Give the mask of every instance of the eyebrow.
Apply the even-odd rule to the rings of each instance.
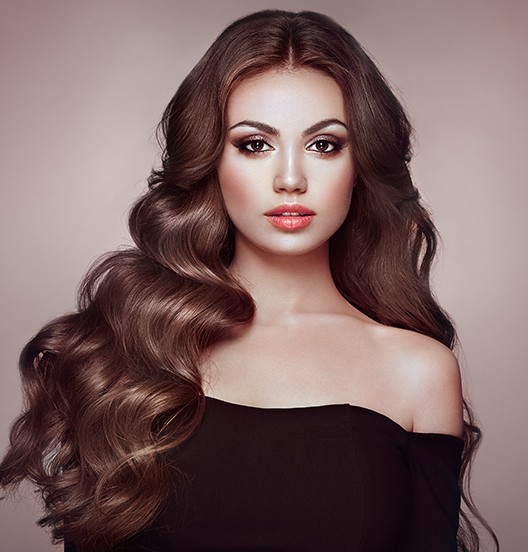
[[[230,131],[238,127],[245,126],[252,127],[266,133],[276,136],[280,136],[280,132],[275,128],[265,123],[252,120],[244,120],[232,126],[228,130]],[[303,131],[302,135],[305,136],[315,133],[331,125],[339,125],[347,129],[347,127],[341,120],[334,118],[329,118],[320,121],[309,127]]]

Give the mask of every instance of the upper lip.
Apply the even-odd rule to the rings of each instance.
[[[279,215],[283,215],[287,213],[291,213],[295,215],[315,215],[315,212],[299,204],[295,203],[287,204],[289,203],[283,203],[275,207],[264,213],[266,216]]]

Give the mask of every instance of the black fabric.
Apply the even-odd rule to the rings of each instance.
[[[389,418],[369,409],[345,404],[281,409],[248,407],[207,397],[206,411],[200,429],[169,457],[184,475],[175,472],[166,508],[151,526],[121,545],[118,552],[216,551],[391,552],[455,552],[460,498],[458,480],[463,441],[450,435],[409,433]]]

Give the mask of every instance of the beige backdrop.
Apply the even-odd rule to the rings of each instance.
[[[1,117],[1,332],[0,447],[6,446],[8,426],[21,406],[16,358],[25,341],[48,319],[73,307],[75,288],[91,259],[129,240],[125,224],[126,209],[143,187],[157,153],[152,141],[155,123],[179,83],[225,24],[247,12],[266,7],[322,10],[341,21],[381,64],[407,106],[417,129],[416,158],[413,165],[415,178],[434,214],[445,243],[434,279],[439,299],[457,322],[462,342],[465,377],[485,435],[474,475],[474,495],[502,539],[504,551],[516,552],[526,549],[527,444],[526,295],[527,272],[525,211],[528,205],[527,160],[528,40],[526,3],[519,0],[367,0],[262,2],[238,0],[212,2],[156,0],[0,0]],[[44,531],[34,526],[37,508],[30,492],[25,500],[0,504],[1,550],[20,552],[53,550]]]

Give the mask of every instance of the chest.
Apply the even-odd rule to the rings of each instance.
[[[307,386],[312,385],[317,388],[331,386],[333,381],[338,385],[342,385],[345,379],[366,374],[368,367],[365,361],[368,356],[367,344],[347,334],[343,327],[303,324],[274,327],[251,328],[242,335],[220,343],[210,351],[205,367],[205,372],[210,375],[213,385],[220,386],[245,383],[266,386],[276,382],[277,387],[287,386],[290,390],[302,382]]]
[[[153,543],[149,539],[162,539],[167,549],[200,550],[264,550],[347,551],[394,550],[404,535],[410,513],[411,482],[405,433],[389,420],[373,412],[342,405],[294,409],[259,409],[210,400],[201,428],[175,456],[175,461],[187,476],[175,482],[174,491],[154,531],[141,536],[150,547]]]
[[[364,334],[352,331],[345,324],[315,325],[305,324],[280,328],[263,328],[248,331],[235,339],[219,343],[209,354],[203,368],[205,394],[237,403],[279,407],[344,403],[359,405],[381,412],[407,428],[412,428],[412,417],[403,399],[402,386],[404,382],[396,370],[391,369],[380,349],[373,340]]]

